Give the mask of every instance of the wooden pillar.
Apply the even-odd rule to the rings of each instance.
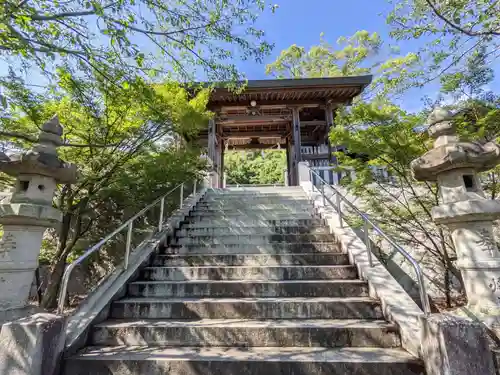
[[[215,121],[212,117],[209,121],[208,130],[208,135],[207,154],[210,164],[211,164],[209,172],[209,187],[214,188],[214,178],[216,161],[215,159],[216,137],[215,130],[216,132],[216,125]]]
[[[211,188],[219,188],[221,185],[221,178],[222,172],[221,170],[223,162],[222,159],[222,139],[217,133],[217,124],[214,119],[210,119],[209,122],[208,147],[208,156],[211,161],[212,165],[211,174]]]
[[[225,144],[222,138],[221,137],[219,142],[220,146],[220,150],[219,177],[219,188],[224,188],[224,162],[225,148]]]
[[[292,128],[293,143],[292,164],[292,171],[293,177],[291,181],[291,186],[296,186],[298,183],[298,163],[302,160],[301,153],[301,144],[300,121],[300,112],[298,107],[292,107],[292,123],[293,127]]]
[[[222,169],[221,171],[222,163],[222,139],[216,135],[216,139],[215,158],[216,163],[214,169],[216,173],[215,180],[215,184],[214,188],[220,188],[221,186]]]
[[[292,177],[292,169],[291,162],[292,158],[291,151],[291,143],[288,136],[287,135],[286,142],[286,164],[287,170],[286,172],[287,176],[288,186],[293,186]]]
[[[211,163],[212,163],[212,168],[215,164],[215,152],[216,134],[215,136],[216,126],[214,118],[209,120],[208,135],[208,157]]]
[[[333,154],[336,150],[336,146],[332,146],[329,138],[329,134],[331,129],[334,125],[334,114],[333,110],[334,110],[332,103],[328,103],[325,107],[325,118],[327,125],[327,129],[326,140],[328,147],[329,158],[328,160],[330,165],[337,165],[337,158]],[[332,183],[337,183],[340,177],[338,172],[330,171],[329,174],[330,174],[329,178]]]

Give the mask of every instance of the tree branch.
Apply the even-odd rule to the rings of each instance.
[[[476,36],[495,35],[500,36],[500,32],[492,31],[473,32],[472,30],[467,30],[456,24],[452,22],[443,15],[436,6],[431,0],[425,0],[436,16],[439,18],[449,26],[454,29],[466,35],[471,36]]]
[[[37,139],[27,135],[15,132],[1,131],[0,132],[0,136],[1,136],[9,138],[14,138],[26,141],[31,143],[35,143],[39,141]],[[88,147],[93,148],[101,148],[114,147],[117,145],[115,144],[100,145],[98,144],[63,144],[59,147],[67,147],[84,148]]]
[[[209,23],[205,25],[193,27],[167,32],[158,31],[141,29],[134,26],[128,25],[121,21],[120,20],[112,19],[113,22],[131,30],[145,34],[163,36],[167,36],[176,34],[180,33],[184,33],[189,31],[193,31],[206,28],[207,27],[212,26],[215,24],[213,23]]]
[[[157,41],[151,35],[147,34],[145,35],[156,45],[168,56],[172,59],[175,65],[182,71],[185,76],[189,76],[189,72],[185,69],[181,63],[176,57]]]
[[[79,17],[91,15],[95,15],[98,11],[94,8],[93,10],[85,10],[70,12],[63,12],[56,14],[50,15],[46,15],[36,14],[30,15],[31,19],[37,21],[49,21],[56,20],[64,18]],[[102,7],[102,9],[106,9],[113,6],[119,2],[113,2]]]
[[[455,56],[452,60],[452,62],[444,68],[437,74],[427,79],[423,82],[422,81],[421,85],[424,85],[435,80],[436,79],[440,77],[447,71],[451,68],[459,63],[465,56],[479,45],[480,45],[482,41],[480,40],[477,42],[465,51],[459,56]]]
[[[95,10],[91,10],[89,11],[83,11],[67,12],[63,12],[58,14],[43,16],[45,15],[34,14],[30,16],[31,19],[35,21],[50,21],[55,20],[72,17],[77,17],[84,16],[93,15],[97,12]]]

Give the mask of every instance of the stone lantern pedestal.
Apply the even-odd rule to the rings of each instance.
[[[477,173],[490,169],[500,163],[500,146],[494,143],[481,144],[473,142],[463,142],[459,140],[452,122],[452,114],[442,109],[436,109],[429,117],[429,134],[435,139],[434,148],[412,162],[411,166],[416,179],[422,181],[435,181],[438,185],[441,204],[431,210],[434,222],[447,226],[450,231],[457,255],[457,266],[461,270],[468,301],[467,309],[478,317],[500,316],[500,254],[493,237],[493,221],[500,218],[500,202],[494,200],[486,199]]]
[[[4,233],[0,243],[0,310],[5,310],[19,308],[25,306],[28,300],[34,273],[38,265],[38,261],[43,235],[46,229],[50,227],[57,227],[62,218],[61,212],[51,206],[54,192],[58,183],[67,184],[76,181],[77,174],[76,167],[60,160],[57,154],[57,147],[61,145],[62,128],[55,116],[53,119],[44,124],[38,138],[38,143],[30,150],[24,153],[8,156],[4,154],[0,155],[0,170],[17,178],[11,195],[0,203],[0,222],[3,226]]]

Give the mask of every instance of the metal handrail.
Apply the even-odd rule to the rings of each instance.
[[[318,173],[308,166],[309,170],[310,180],[314,189],[315,187],[312,177],[314,174],[321,183],[321,190],[319,190],[322,196],[324,206],[327,202],[338,211],[340,227],[343,227],[343,223],[341,205],[342,200],[363,219],[364,225],[364,238],[367,249],[368,258],[370,267],[374,267],[373,263],[371,247],[371,241],[369,237],[369,226],[390,244],[402,255],[408,260],[413,267],[416,274],[419,288],[420,299],[424,313],[428,316],[431,312],[430,303],[425,285],[423,273],[421,268],[417,261],[405,250],[380,229],[376,224],[372,222],[366,214],[360,210],[334,187],[326,182]],[[327,184],[334,192],[336,196],[336,202],[335,204],[325,195],[324,188]]]
[[[86,252],[69,265],[67,267],[63,275],[61,283],[61,287],[58,299],[58,306],[57,311],[60,315],[63,313],[68,291],[68,284],[72,271],[87,258],[92,254],[96,252],[111,239],[126,228],[127,228],[127,233],[124,264],[123,266],[123,270],[127,270],[129,265],[129,261],[132,243],[133,225],[134,221],[152,208],[157,206],[160,202],[160,214],[158,226],[158,232],[162,231],[164,213],[165,199],[176,190],[180,187],[180,209],[183,205],[184,195],[184,187],[185,183],[181,183],[147,206],[130,218],[120,226],[96,244],[88,249]],[[193,194],[196,194],[196,180],[194,180]]]

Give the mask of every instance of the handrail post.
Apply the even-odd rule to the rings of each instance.
[[[364,217],[363,216],[364,224],[364,233],[365,243],[367,250],[368,258],[370,267],[373,267],[372,253],[371,248],[371,241],[369,235],[369,225],[368,220]]]
[[[197,181],[195,178],[194,182],[193,191],[193,196],[197,195],[196,194],[197,188]]]
[[[323,206],[326,206],[326,200],[324,186],[325,186],[324,182],[321,182],[321,191],[323,203]]]
[[[160,214],[159,218],[158,231],[161,232],[163,223],[164,211],[164,209],[165,197],[162,197],[160,203]]]
[[[431,308],[429,298],[426,292],[426,288],[424,284],[425,281],[420,269],[414,266],[417,277],[419,285],[420,297],[422,305],[422,308],[426,316],[429,316],[431,313]]]
[[[342,229],[343,227],[343,223],[341,205],[341,198],[339,193],[337,190],[336,195],[336,200],[337,210],[339,217],[339,224]]]
[[[129,225],[128,223],[128,228],[126,242],[126,247],[124,265],[124,269],[126,270],[128,269],[130,252],[131,250],[132,235],[133,229],[133,221],[130,221]]]
[[[180,208],[184,207],[183,206],[184,192],[184,183],[182,183],[180,187]]]
[[[65,271],[62,278],[61,283],[61,287],[59,295],[58,305],[57,312],[59,314],[63,314],[64,308],[66,301],[68,289],[69,280],[71,273],[75,266],[74,263],[68,266]]]

